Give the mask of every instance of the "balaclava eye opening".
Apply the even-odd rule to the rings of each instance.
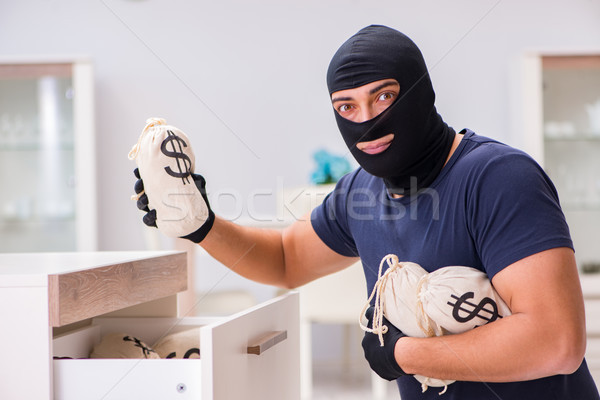
[[[359,123],[345,119],[334,110],[337,123],[346,145],[357,161],[368,173],[383,178],[389,193],[406,194],[427,187],[433,182],[443,168],[455,135],[454,130],[444,122],[434,106],[435,95],[422,54],[413,41],[402,33],[384,26],[372,25],[362,29],[343,44],[332,58],[327,74],[327,82],[330,95],[337,91],[359,87],[372,82],[384,79],[395,79],[400,85],[400,94],[391,106],[373,119]],[[381,153],[372,155],[357,149],[356,143],[378,139],[393,132],[394,138],[389,148]]]

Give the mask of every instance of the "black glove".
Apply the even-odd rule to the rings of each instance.
[[[397,363],[394,354],[394,349],[397,341],[401,338],[406,336],[398,329],[393,325],[383,316],[383,325],[388,327],[387,332],[383,334],[384,345],[381,346],[378,335],[370,332],[366,332],[362,341],[362,346],[364,351],[365,357],[373,371],[377,373],[382,378],[390,381],[406,374]],[[367,327],[372,328],[373,321],[374,307],[372,306],[367,309],[365,314],[368,320]]]
[[[214,222],[215,216],[209,204],[205,189],[206,181],[200,174],[190,174],[195,184],[202,196],[208,208],[209,214],[207,220],[195,231],[181,238],[190,240],[196,243],[200,243],[206,236],[212,227]],[[144,224],[151,227],[157,227],[156,221],[157,217],[155,209],[150,210],[148,206],[149,202],[147,195],[144,193],[137,199],[137,208],[147,213],[143,217]],[[143,181],[140,176],[138,168],[136,168],[133,173],[137,179],[134,185],[134,190],[137,195],[144,191],[144,186]]]

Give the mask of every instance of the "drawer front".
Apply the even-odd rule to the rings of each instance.
[[[54,400],[109,400],[160,399],[201,400],[201,360],[161,359],[77,359],[73,360],[54,360]]]
[[[177,360],[136,360],[112,359],[54,360],[54,387],[55,399],[64,400],[103,399],[199,399],[290,400],[299,399],[299,306],[297,293],[290,293],[226,318],[97,318],[92,327],[72,333],[72,348],[69,347],[69,335],[54,339],[59,356],[82,356],[81,343],[93,342],[99,326],[102,335],[113,332],[122,332],[138,337],[150,345],[166,334],[175,332],[194,326],[202,326],[200,337],[200,347],[201,359]],[[252,351],[260,355],[249,354],[249,347],[256,344]],[[276,335],[264,335],[275,331]]]
[[[129,307],[164,298],[170,296],[187,289],[187,259],[185,253],[181,252],[173,254],[129,261],[71,272],[52,275],[48,277],[50,313],[50,322],[53,327],[58,327]]]
[[[300,398],[299,345],[299,302],[297,293],[290,293],[233,316],[224,321],[203,329],[201,333],[202,350],[205,345],[212,350],[210,354],[202,353],[203,364],[202,399],[224,399],[265,400],[295,400]],[[287,338],[276,344],[259,355],[248,354],[247,349],[248,345],[259,340],[267,332],[287,332]]]

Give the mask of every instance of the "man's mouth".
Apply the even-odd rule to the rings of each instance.
[[[368,154],[373,155],[381,153],[386,150],[391,144],[394,138],[394,134],[391,133],[387,135],[375,140],[366,142],[360,142],[356,144],[356,148]]]

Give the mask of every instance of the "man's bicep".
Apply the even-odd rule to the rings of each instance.
[[[542,322],[555,329],[568,326],[576,330],[584,328],[584,313],[583,298],[573,250],[565,247],[561,247],[540,252],[518,261],[508,266],[494,276],[492,283],[502,298],[510,306],[512,313],[524,313],[529,315],[537,322]]]
[[[321,240],[315,231],[308,215],[284,230],[283,235],[283,247],[286,269],[286,273],[288,277],[289,286],[296,287],[302,285],[320,277],[339,271],[355,263],[360,258],[344,256],[334,251]]]

